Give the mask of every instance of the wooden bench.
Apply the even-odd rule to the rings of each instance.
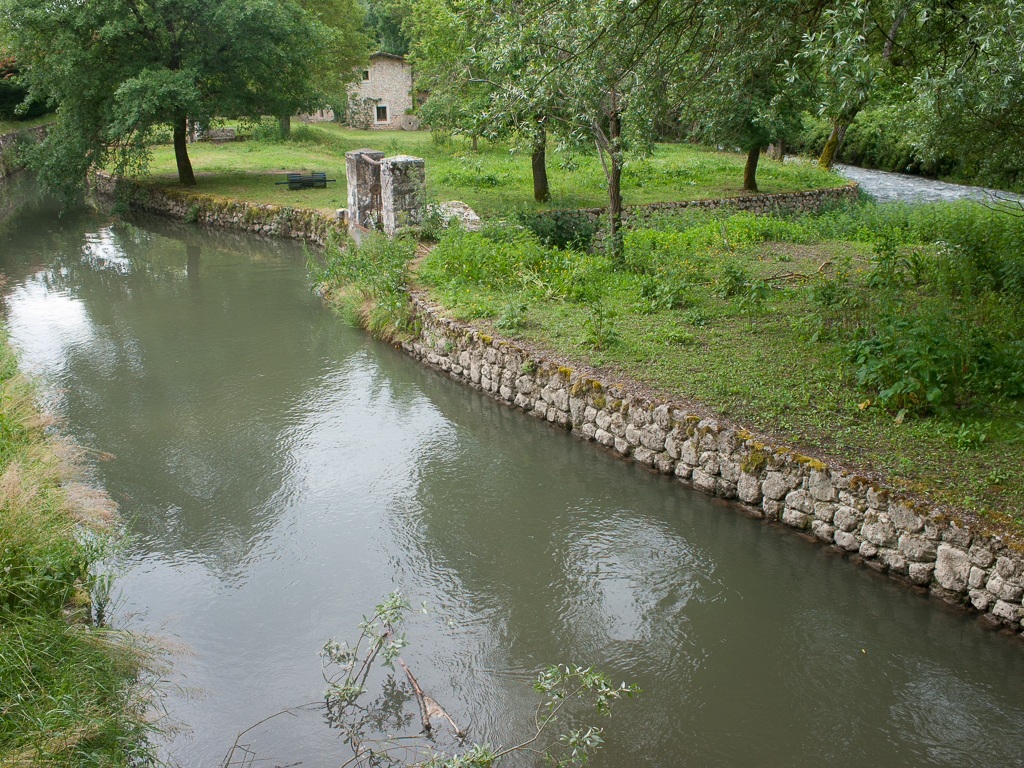
[[[275,182],[276,185],[287,184],[289,190],[296,190],[304,188],[326,188],[328,182],[333,182],[337,180],[333,179],[328,179],[325,172],[312,172],[309,176],[296,173],[291,173],[287,174],[287,180]]]

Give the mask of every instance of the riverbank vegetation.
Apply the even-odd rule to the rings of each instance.
[[[469,139],[442,132],[406,132],[356,131],[333,122],[296,126],[287,139],[282,138],[275,122],[266,121],[254,127],[243,128],[246,141],[218,144],[198,143],[190,151],[197,176],[197,191],[264,203],[331,209],[346,206],[345,152],[364,147],[380,149],[388,155],[409,154],[425,158],[429,197],[437,201],[462,200],[483,217],[499,216],[517,208],[592,207],[606,205],[605,179],[599,158],[590,147],[551,149],[548,174],[552,200],[541,204],[534,202],[530,151],[514,141],[478,141],[476,150]],[[743,155],[685,143],[657,143],[649,156],[632,158],[624,163],[622,190],[626,204],[742,195]],[[776,162],[763,160],[759,174],[761,192],[785,192],[836,186],[846,181],[805,162]],[[338,179],[326,190],[289,191],[285,185],[275,185],[286,171],[326,170],[329,178]],[[171,187],[177,186],[173,148],[164,144],[153,147],[149,180]]]
[[[100,567],[114,545],[116,514],[107,496],[72,483],[80,469],[80,451],[45,437],[42,421],[33,406],[33,388],[18,374],[16,360],[5,339],[0,351],[0,653],[0,766],[54,766],[143,765],[152,757],[149,739],[160,726],[152,720],[152,686],[163,662],[157,646],[137,636],[106,627],[104,618],[112,580]]]
[[[971,510],[990,523],[1024,529],[1024,375],[1024,220],[976,204],[884,205],[865,202],[801,216],[756,216],[741,212],[667,214],[645,229],[626,232],[622,260],[611,260],[599,249],[585,250],[592,232],[569,219],[561,225],[559,241],[573,246],[556,248],[549,223],[542,227],[489,225],[479,232],[449,231],[419,263],[415,276],[452,315],[567,360],[597,369],[602,379],[634,379],[671,398],[697,402],[709,411],[784,442],[888,478],[898,486],[940,502]]]

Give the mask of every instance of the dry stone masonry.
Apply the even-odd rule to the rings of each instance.
[[[656,402],[626,392],[622,387],[582,376],[568,367],[555,365],[517,347],[441,316],[420,296],[412,296],[421,328],[418,337],[400,343],[405,350],[422,362],[531,415],[540,418],[708,494],[736,501],[748,514],[795,528],[873,569],[925,589],[943,600],[983,612],[989,621],[1020,633],[1024,627],[1024,555],[998,536],[972,530],[933,509],[894,494],[863,476],[830,468],[815,459],[757,440],[754,436],[711,419],[703,419],[667,402]]]

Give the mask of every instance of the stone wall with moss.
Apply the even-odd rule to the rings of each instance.
[[[92,185],[94,191],[107,197],[123,199],[130,208],[156,214],[173,219],[264,235],[306,240],[321,246],[325,243],[329,232],[345,233],[345,226],[343,222],[314,210],[256,203],[190,191],[158,188],[145,184],[119,179],[101,171],[94,174]]]
[[[549,422],[700,491],[734,501],[737,511],[795,528],[872,569],[909,583],[943,600],[979,612],[994,626],[1002,625],[1018,633],[1024,628],[1024,555],[1016,545],[995,534],[971,529],[961,522],[854,473],[834,468],[782,446],[769,444],[712,419],[704,419],[672,403],[652,401],[627,392],[623,387],[589,378],[440,315],[421,295],[412,295],[420,330],[415,338],[400,343],[406,351],[424,363],[533,416]]]
[[[849,182],[838,187],[786,193],[757,194],[732,197],[697,200],[686,200],[635,205],[623,207],[622,218],[625,227],[639,227],[649,222],[656,215],[685,209],[702,211],[722,208],[759,214],[817,212],[826,204],[857,201],[860,186],[855,182]],[[603,224],[608,212],[605,207],[577,209],[593,223]],[[549,212],[539,212],[542,216]]]

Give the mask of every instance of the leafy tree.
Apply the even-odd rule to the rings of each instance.
[[[542,0],[465,0],[465,7],[478,18],[486,18],[489,31],[487,54],[502,77],[496,84],[492,114],[508,116],[524,115],[543,120],[542,127],[557,123],[569,141],[595,143],[605,171],[609,198],[609,216],[605,245],[612,258],[621,257],[621,175],[627,143],[641,151],[650,141],[655,117],[664,110],[672,74],[680,57],[692,46],[701,21],[701,4],[695,0],[567,0],[555,4]]]
[[[375,50],[406,57],[410,49],[410,38],[407,26],[407,19],[415,7],[419,5],[411,0],[368,0],[365,4],[365,15],[363,21],[363,30],[373,41]]]
[[[81,186],[90,167],[112,162],[118,174],[142,171],[148,161],[147,140],[154,127],[167,126],[172,129],[180,184],[196,184],[186,146],[188,120],[209,124],[217,117],[233,118],[291,114],[324,106],[324,94],[314,81],[318,71],[308,63],[341,52],[342,44],[338,31],[305,12],[292,0],[95,0],[73,3],[55,3],[50,0],[0,0],[0,18],[20,63],[25,65],[24,81],[29,85],[29,97],[60,105],[56,127],[33,155],[46,185],[68,196]]]

